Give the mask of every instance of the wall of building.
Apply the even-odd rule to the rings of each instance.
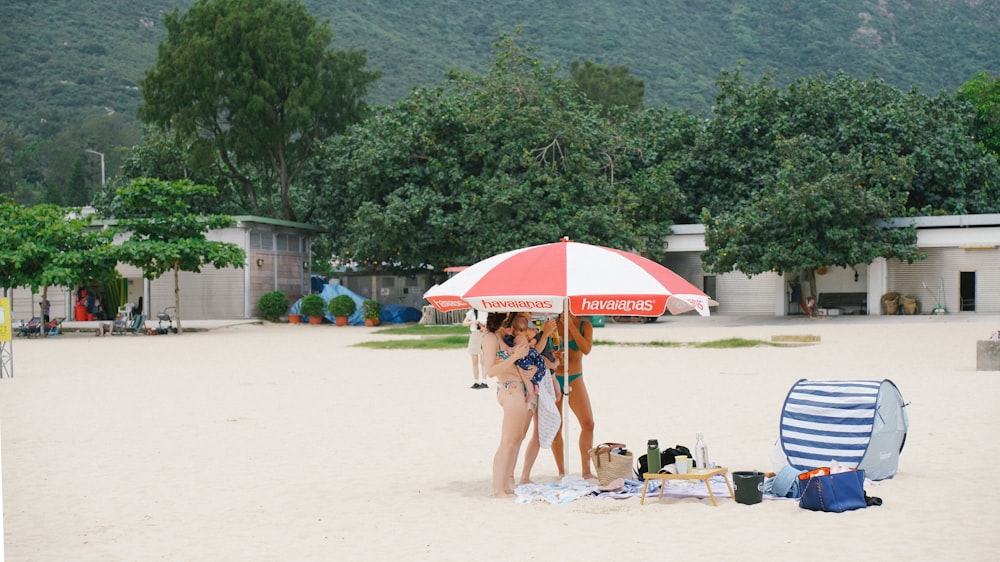
[[[923,248],[929,259],[910,264],[896,260],[888,260],[888,281],[887,286],[889,290],[917,300],[920,312],[929,313],[939,305],[943,306],[947,313],[971,312],[1000,313],[1000,250],[995,246],[989,248],[976,246],[975,248],[963,247],[953,247]],[[971,303],[966,303],[967,310],[963,311],[960,289],[962,271],[975,273],[975,294]]]

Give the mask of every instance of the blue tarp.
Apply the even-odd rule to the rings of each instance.
[[[362,302],[367,299],[338,284],[324,284],[318,294],[322,297],[325,303],[329,303],[331,299],[339,295],[344,294],[352,298],[356,304],[356,310],[348,319],[349,325],[364,325]],[[395,323],[418,322],[421,318],[421,312],[415,308],[392,305],[383,305],[379,320],[383,323]],[[299,299],[289,309],[290,314],[299,314],[301,299]],[[323,316],[331,323],[335,322],[335,318],[326,311]]]
[[[415,308],[396,305],[383,305],[380,316],[380,320],[384,323],[396,323],[419,322],[422,316],[421,311]]]

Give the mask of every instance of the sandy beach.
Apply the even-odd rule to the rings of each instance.
[[[1000,328],[1000,316],[964,314],[947,316],[795,318],[665,317],[653,324],[611,324],[594,330],[598,342],[695,342],[737,337],[768,340],[775,335],[817,335],[817,345],[734,349],[597,345],[584,364],[595,413],[597,441],[617,441],[639,451],[649,438],[693,448],[696,433],[704,433],[713,460],[733,470],[768,470],[784,397],[796,379],[892,379],[908,403],[910,430],[896,476],[866,488],[884,505],[842,514],[808,512],[792,501],[770,500],[747,506],[722,498],[716,508],[704,499],[582,499],[562,505],[491,498],[490,473],[502,414],[492,390],[473,390],[467,351],[372,350],[351,345],[387,337],[361,327],[248,324],[177,336],[96,337],[76,335],[13,342],[14,378],[0,381],[5,556],[7,561],[230,560],[629,560],[680,556],[702,560],[846,560],[871,557],[907,560],[996,560],[1000,554],[1000,496],[990,468],[1000,465],[1000,372],[976,372],[976,343]],[[543,450],[533,474],[537,482],[556,480],[556,470],[550,454]],[[575,449],[569,466],[579,471]]]

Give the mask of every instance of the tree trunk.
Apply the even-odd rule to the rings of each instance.
[[[180,294],[179,285],[179,263],[175,263],[174,267],[175,297],[175,313],[177,324],[177,334],[183,334],[183,330],[181,326]]]
[[[40,312],[39,317],[42,319],[40,331],[43,338],[46,334],[46,323],[49,319],[46,318],[45,311],[42,306],[42,302],[48,302],[47,293],[48,285],[42,287],[42,292],[41,299],[39,302],[39,306]],[[51,304],[48,305],[51,307]]]
[[[799,279],[801,295],[799,304],[803,311],[809,318],[813,317],[816,312],[817,306],[816,275],[814,269],[810,268],[801,271],[799,275]]]

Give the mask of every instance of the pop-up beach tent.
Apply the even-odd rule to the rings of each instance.
[[[830,466],[834,460],[850,468],[864,469],[867,478],[878,480],[890,478],[896,473],[900,454],[904,444],[909,424],[904,402],[896,385],[891,380],[873,381],[850,380],[813,381],[801,379],[792,386],[785,400],[781,415],[779,443],[789,465],[801,471]]]

